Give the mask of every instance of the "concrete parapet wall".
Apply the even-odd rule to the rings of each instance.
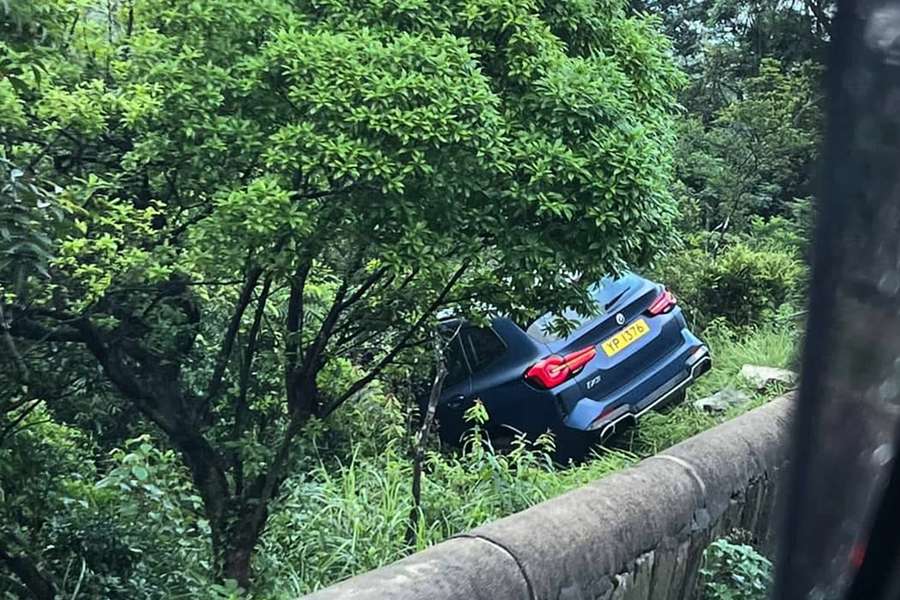
[[[740,417],[698,435],[636,465],[531,508],[450,539],[397,562],[350,579],[306,597],[310,600],[689,600],[694,597],[702,553],[711,541],[737,528],[751,532],[765,551],[773,546],[773,510],[787,460],[788,421],[792,410],[792,398],[786,395]]]

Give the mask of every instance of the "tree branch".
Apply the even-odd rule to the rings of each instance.
[[[191,422],[192,415],[186,410],[184,392],[178,387],[178,369],[159,361],[155,355],[144,350],[132,339],[117,340],[92,324],[87,317],[74,318],[70,325],[51,330],[29,319],[19,318],[13,320],[11,328],[12,334],[30,338],[83,343],[100,365],[105,376],[132,405],[162,430],[182,455],[191,472],[192,478],[203,500],[207,516],[215,526],[220,529],[229,494],[225,460]],[[137,368],[131,363],[136,360],[140,364],[140,372],[145,379],[138,376]]]
[[[253,485],[245,488],[242,499],[253,507],[252,511],[242,519],[239,525],[242,529],[241,534],[255,543],[267,518],[269,501],[274,496],[283,477],[283,472],[290,457],[292,443],[306,421],[306,415],[299,411],[295,411],[291,413],[289,422],[278,448],[264,475],[257,477]]]
[[[248,273],[224,337],[222,345],[217,358],[213,373],[207,386],[207,392],[200,409],[202,413],[215,399],[221,390],[224,373],[231,354],[234,342],[244,313],[251,300],[252,294],[262,273],[262,268],[253,266]]]
[[[313,342],[306,351],[303,359],[301,371],[292,373],[287,382],[288,386],[295,387],[298,383],[297,379],[298,373],[302,378],[304,391],[308,389],[308,385],[315,376],[317,371],[316,366],[322,351],[327,343],[340,316],[349,285],[349,276],[341,284],[336,294],[331,307],[325,317]]]
[[[255,356],[257,339],[261,326],[263,314],[268,300],[272,278],[271,272],[265,278],[260,294],[249,334],[239,378],[239,394],[235,412],[235,419],[232,439],[237,442],[246,427],[246,419],[248,410],[247,399],[253,360]],[[235,494],[241,495],[243,487],[243,471],[239,457],[239,449],[235,455]]]
[[[471,262],[467,261],[460,266],[435,299],[423,313],[410,329],[406,331],[394,347],[374,366],[370,372],[356,381],[340,396],[325,406],[320,415],[323,419],[337,409],[340,405],[374,380],[394,359],[398,354],[406,348],[408,342],[441,305],[447,296],[469,266]]]
[[[379,328],[360,338],[356,338],[355,335],[349,335],[344,337],[337,342],[337,346],[334,350],[335,355],[341,355],[349,351],[351,347],[361,347],[377,338],[385,332],[385,328]],[[361,327],[357,330],[356,335],[366,330],[366,327]]]
[[[15,417],[7,426],[0,431],[0,448],[4,445],[6,438],[15,433],[16,429],[40,404],[42,400],[36,399],[31,401],[31,403],[24,407],[20,414]]]
[[[312,260],[310,259],[302,262],[297,268],[291,281],[286,322],[286,332],[285,351],[286,373],[293,373],[296,368],[304,321],[305,320],[304,299],[305,284],[312,265]]]
[[[353,294],[342,303],[340,310],[345,310],[361,299],[366,293],[370,289],[388,272],[388,267],[383,267],[373,272],[354,292]]]
[[[81,335],[81,339],[94,356],[104,371],[109,380],[137,405],[136,406],[165,428],[165,419],[149,409],[156,397],[143,388],[134,376],[134,373],[121,362],[118,351],[109,348],[102,338],[102,334],[85,318],[74,325]]]
[[[84,342],[83,337],[75,328],[67,326],[59,326],[51,328],[44,326],[33,320],[22,318],[17,318],[12,321],[9,332],[15,337],[41,342],[45,341],[56,342]]]
[[[832,24],[831,20],[825,13],[823,8],[818,0],[806,0],[806,5],[815,19],[818,32],[823,33],[831,34]]]
[[[335,327],[333,334],[338,338],[338,344],[343,344],[351,340],[367,328],[366,323],[360,324],[361,319],[354,319],[352,314],[341,324]],[[399,295],[412,281],[418,273],[418,269],[412,269],[411,271],[392,292],[395,297]],[[384,290],[396,278],[392,275],[383,285]]]
[[[418,433],[413,443],[413,463],[412,492],[413,504],[409,514],[406,533],[406,541],[408,546],[413,546],[416,540],[419,522],[421,517],[421,478],[427,440],[433,423],[438,401],[440,397],[447,372],[439,336],[434,335],[434,346],[436,365],[436,371],[425,413],[422,417],[422,423]]]
[[[132,36],[134,28],[134,5],[133,0],[129,2],[128,11],[126,32],[127,37],[130,39]]]
[[[18,350],[10,332],[12,327],[7,320],[5,314],[2,304],[0,304],[0,327],[3,331],[3,339],[9,353],[12,357],[17,369],[19,370],[24,380],[27,381],[30,374],[26,364],[21,354]]]

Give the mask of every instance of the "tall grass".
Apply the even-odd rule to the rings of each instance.
[[[423,481],[423,510],[414,546],[408,546],[404,540],[411,503],[411,462],[402,433],[402,412],[390,397],[376,395],[361,403],[357,413],[346,416],[351,425],[359,419],[363,439],[354,439],[353,427],[346,428],[338,448],[333,440],[321,439],[316,443],[330,445],[327,452],[312,448],[313,466],[284,484],[285,493],[273,512],[257,562],[262,586],[256,593],[265,598],[295,597],[347,577],[380,566],[453,535],[523,509],[631,465],[637,461],[760,404],[768,399],[739,379],[740,366],[749,363],[786,367],[792,360],[796,330],[774,325],[748,331],[742,337],[723,329],[711,328],[705,337],[714,357],[714,368],[689,391],[687,402],[665,413],[648,413],[638,426],[615,441],[614,448],[599,449],[591,460],[565,468],[556,467],[549,458],[545,439],[534,445],[519,441],[510,453],[496,455],[477,431],[463,452],[455,455],[429,454]],[[726,387],[736,387],[750,393],[752,402],[715,417],[693,409],[690,401]],[[378,401],[381,407],[375,411],[365,404]]]
[[[622,451],[603,451],[593,460],[564,470],[554,466],[545,450],[522,441],[508,454],[495,454],[486,440],[480,437],[458,456],[430,453],[423,481],[423,513],[414,547],[405,545],[404,536],[411,504],[411,460],[394,444],[375,456],[354,455],[348,463],[335,466],[321,463],[307,475],[285,482],[286,493],[273,512],[257,564],[263,586],[256,592],[261,597],[294,597],[352,575],[372,569],[484,523],[518,511],[636,462],[637,457]]]

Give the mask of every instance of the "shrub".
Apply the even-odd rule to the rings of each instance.
[[[797,299],[804,272],[802,265],[790,251],[771,248],[753,248],[745,242],[737,242],[729,245],[715,255],[696,247],[672,255],[663,262],[658,271],[659,277],[671,287],[684,305],[694,325],[703,328],[715,318],[722,318],[732,326],[744,327],[762,322],[773,315],[784,304]]]
[[[87,435],[50,420],[44,407],[39,407],[16,433],[14,443],[0,449],[0,548],[13,536],[13,551],[27,550],[38,568],[54,577],[60,598],[149,599],[197,597],[208,589],[211,554],[206,523],[202,518],[202,501],[191,489],[189,477],[174,451],[156,448],[148,435],[125,442],[122,448],[103,454]],[[22,597],[23,591],[0,572],[0,598]],[[18,483],[27,478],[29,486]]]
[[[766,600],[772,577],[772,563],[750,545],[737,543],[731,538],[722,538],[713,542],[705,551],[701,573],[703,584],[703,600]]]

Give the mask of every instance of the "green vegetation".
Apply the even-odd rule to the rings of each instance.
[[[3,305],[18,380],[8,382],[13,404],[34,406],[62,393],[72,413],[68,387],[94,388],[73,416],[89,427],[99,424],[98,403],[118,408],[112,446],[145,431],[178,453],[202,502],[215,575],[250,587],[253,554],[312,421],[326,418],[395,365],[408,365],[422,344],[436,312],[451,305],[470,313],[485,303],[517,315],[588,301],[585,290],[559,272],[579,273],[593,279],[624,264],[645,264],[672,235],[671,159],[674,93],[682,79],[651,19],[628,14],[623,5],[576,5],[549,13],[519,2],[450,2],[440,11],[426,3],[300,3],[278,0],[71,2],[44,0],[37,5],[3,4],[8,38],[0,42],[4,79],[3,159],[10,164],[7,222],[27,224],[26,231],[4,236]],[[22,185],[54,194],[18,196]]]
[[[778,323],[747,331],[736,332],[728,328],[714,327],[707,329],[704,339],[709,345],[714,358],[713,369],[688,390],[688,401],[665,413],[648,413],[636,429],[628,434],[630,438],[629,450],[643,456],[651,455],[705,430],[716,424],[759,406],[783,390],[775,388],[761,392],[751,386],[738,375],[741,368],[745,363],[786,368],[791,366],[794,359],[797,330],[795,325]],[[730,408],[724,414],[714,416],[695,409],[690,401],[729,387],[738,389],[747,393],[751,399],[748,404]]]
[[[804,293],[812,172],[821,122],[820,65],[831,13],[827,2],[614,1],[422,0],[7,0],[0,10],[0,598],[83,598],[290,597],[384,563],[486,521],[509,514],[628,465],[768,399],[752,389],[753,402],[715,417],[693,409],[690,400],[741,382],[736,374],[744,362],[786,367],[793,360]],[[496,454],[475,424],[468,448],[454,455],[428,443],[418,528],[410,542],[412,399],[432,365],[428,334],[439,310],[450,308],[478,319],[489,305],[520,318],[585,302],[583,287],[566,273],[590,280],[624,267],[654,273],[674,289],[715,356],[715,368],[689,392],[689,402],[643,421],[582,464],[562,468],[549,461],[549,437]]]
[[[768,321],[775,317],[781,307],[787,304],[796,304],[801,295],[800,285],[804,268],[799,260],[783,249],[753,249],[742,241],[735,241],[714,255],[697,246],[666,258],[659,269],[660,279],[667,282],[686,306],[693,323],[702,327],[718,316],[734,327],[743,327]]]
[[[772,579],[772,563],[750,545],[737,542],[729,538],[723,538],[713,542],[704,553],[704,563],[700,573],[703,578],[703,600],[764,600],[769,597],[769,592]]]
[[[477,434],[465,452],[456,456],[430,451],[424,481],[422,526],[413,549],[405,545],[404,534],[411,502],[410,485],[412,466],[404,443],[405,412],[397,398],[376,391],[348,406],[341,418],[309,432],[302,462],[284,485],[286,491],[274,506],[271,523],[262,539],[256,563],[260,583],[258,597],[285,599],[389,562],[413,550],[532,505],[620,469],[762,403],[777,390],[762,395],[747,387],[754,400],[717,417],[692,409],[690,400],[726,386],[743,386],[736,373],[746,362],[788,367],[793,354],[794,328],[770,327],[739,336],[726,329],[707,336],[716,357],[716,367],[689,392],[689,401],[663,414],[649,413],[638,428],[625,431],[593,459],[565,469],[553,465],[544,447],[520,443],[510,453],[497,456]],[[149,439],[138,438],[104,458],[105,477],[74,463],[71,453],[49,458],[43,464],[55,467],[64,484],[47,496],[44,489],[33,489],[34,506],[44,515],[49,501],[61,509],[44,535],[62,557],[74,555],[85,559],[90,579],[81,587],[111,595],[192,597],[209,593],[208,563],[198,562],[196,556],[209,556],[208,525],[198,518],[203,507],[174,451],[159,452]],[[43,415],[34,415],[36,426],[18,433],[32,468],[43,468],[35,459],[37,448],[59,451],[75,431],[40,421]],[[20,476],[19,465],[3,462],[10,467],[7,480]],[[78,498],[78,505],[66,507],[66,498]],[[116,562],[107,561],[110,552],[121,558]],[[65,566],[79,571],[81,563]],[[229,588],[220,589],[227,598]]]

